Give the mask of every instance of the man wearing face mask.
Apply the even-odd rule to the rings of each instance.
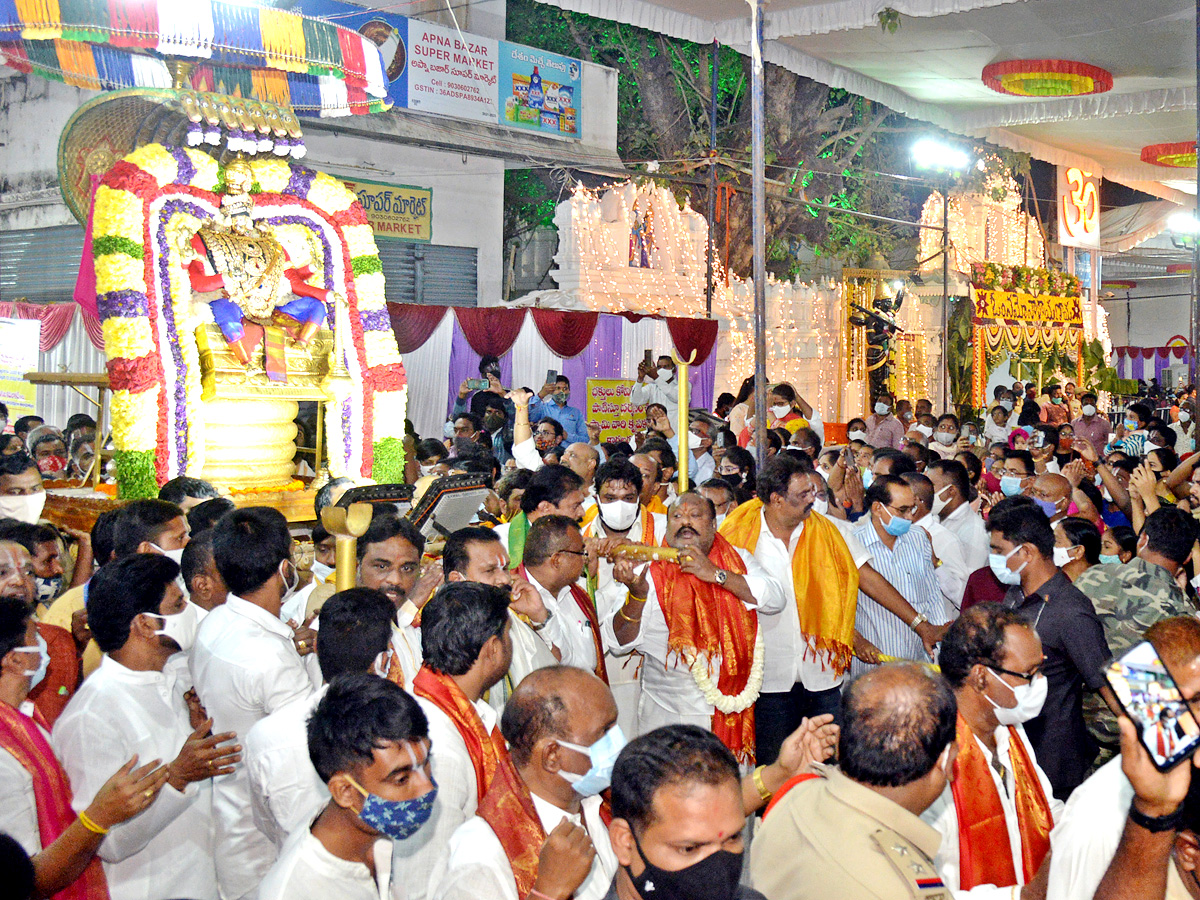
[[[1196,448],[1195,433],[1194,409],[1191,403],[1187,401],[1180,402],[1177,421],[1169,426],[1176,436],[1175,448],[1181,455],[1193,452]]]
[[[559,375],[555,381],[544,384],[536,397],[529,401],[529,421],[535,423],[545,418],[551,418],[558,422],[564,430],[569,443],[581,442],[585,444],[589,441],[584,414],[577,408],[569,405],[571,391],[570,380],[565,376]]]
[[[393,609],[380,592],[360,587],[334,594],[322,608],[320,637],[316,654],[324,685],[310,696],[288,704],[257,722],[244,737],[245,759],[254,825],[278,848],[297,830],[306,827],[329,799],[329,793],[309,758],[305,723],[327,691],[329,682],[344,673],[386,674],[392,655],[389,646]]]
[[[155,759],[135,770],[136,759],[130,758],[102,785],[88,806],[77,814],[72,807],[72,787],[51,746],[49,727],[36,710],[31,710],[26,702],[31,686],[36,686],[44,675],[48,661],[26,601],[0,592],[0,831],[13,837],[31,858],[35,884],[34,896],[100,898],[110,896],[97,850],[111,830],[150,807],[167,781],[169,770]],[[0,586],[8,583],[10,562],[0,546]]]
[[[957,755],[953,765],[953,780],[921,818],[940,832],[942,840],[934,861],[947,889],[973,900],[1013,900],[1045,897],[1051,829],[1063,811],[1063,803],[1053,797],[1051,784],[1039,765],[1022,725],[1039,714],[1046,697],[1046,677],[1040,673],[1043,647],[1028,624],[1013,612],[991,603],[968,610],[947,631],[939,659],[941,670],[954,691],[958,710],[956,730]]]
[[[630,397],[630,404],[634,407],[653,403],[662,404],[670,422],[677,421],[679,392],[676,380],[676,369],[673,359],[668,355],[660,355],[656,363],[648,364],[644,361],[639,363],[637,381],[634,385]]]
[[[917,664],[892,664],[871,671],[851,682],[844,699],[838,758],[840,768],[821,767],[818,778],[803,781],[776,798],[756,836],[751,859],[751,883],[772,900],[862,900],[949,897],[933,863],[941,835],[918,817],[943,794],[951,774],[957,748],[955,743],[956,701],[946,680]]]
[[[1088,441],[1098,455],[1103,453],[1105,446],[1109,443],[1111,432],[1111,426],[1107,417],[1098,414],[1097,409],[1098,399],[1096,393],[1088,392],[1081,395],[1080,399],[1081,407],[1081,415],[1070,422],[1076,439],[1083,439]]]
[[[877,448],[889,447],[898,450],[902,448],[906,425],[892,414],[894,399],[890,393],[882,392],[876,397],[872,414],[865,418],[867,432],[866,443]]]
[[[639,455],[641,466],[623,457],[613,457],[597,470],[595,482],[598,516],[584,526],[583,537],[591,546],[595,561],[595,600],[598,619],[602,622],[624,603],[627,588],[613,578],[613,562],[607,552],[613,545],[625,542],[658,546],[662,544],[666,529],[666,516],[650,512],[642,502],[645,492],[644,470],[657,472],[657,462],[649,456]],[[615,654],[607,648],[604,661],[608,678],[618,706],[622,728],[628,733],[635,733],[640,689],[638,674],[642,660],[639,654]]]
[[[132,820],[110,830],[99,851],[113,900],[162,900],[182,896],[211,900],[218,898],[214,859],[212,779],[232,773],[241,756],[235,733],[212,734],[211,721],[191,722],[188,709],[164,668],[170,655],[191,648],[197,621],[177,585],[178,565],[160,556],[137,554],[104,566],[91,581],[89,591],[89,625],[105,656],[100,668],[87,680],[56,722],[52,737],[54,749],[70,779],[75,810],[86,809],[113,770],[135,755],[144,760],[169,760],[167,784],[147,809]]]
[[[961,543],[968,572],[972,572],[987,565],[988,539],[985,525],[981,516],[970,507],[970,476],[964,464],[956,460],[942,460],[930,463],[924,474],[930,479],[934,492],[930,504],[930,511]]]
[[[717,524],[719,529],[727,516],[738,504],[733,485],[721,478],[712,478],[700,485],[700,493],[713,503],[717,513]]]
[[[41,474],[36,463],[25,453],[0,456],[0,519],[13,519],[31,524],[38,522],[46,500]]]
[[[922,529],[911,529],[918,512],[912,490],[899,476],[883,475],[875,479],[865,495],[864,504],[869,511],[869,517],[855,528],[853,534],[871,555],[871,565],[915,610],[912,620],[905,622],[860,589],[856,613],[856,627],[859,633],[886,655],[899,659],[923,660],[927,653],[926,643],[917,630],[927,624],[936,629],[939,640],[944,629],[940,628],[948,619],[935,572],[931,542]],[[862,660],[853,660],[850,671],[856,674],[867,670],[869,664]]]
[[[1058,426],[1065,424],[1071,419],[1069,407],[1062,393],[1062,386],[1055,384],[1047,385],[1046,394],[1049,401],[1042,406],[1043,421],[1047,424]]]
[[[1137,542],[1137,555],[1127,563],[1092,566],[1074,584],[1093,604],[1103,626],[1107,644],[1114,657],[1121,657],[1141,641],[1146,630],[1156,622],[1170,617],[1194,614],[1194,608],[1180,587],[1178,580],[1188,560],[1196,539],[1196,524],[1190,515],[1173,507],[1163,507],[1147,516]],[[1089,696],[1083,700],[1090,733],[1105,746],[1115,750],[1120,740],[1115,717],[1106,706]]]
[[[426,826],[434,810],[439,787],[432,774],[428,721],[416,701],[399,687],[370,673],[353,673],[335,677],[307,724],[308,748],[312,764],[328,788],[330,799],[310,825],[293,833],[259,889],[258,900],[368,900],[405,895],[406,872],[393,867],[394,844],[413,840]]]
[[[1042,713],[1027,724],[1026,731],[1058,799],[1065,799],[1082,780],[1098,751],[1085,726],[1082,709],[1083,690],[1097,691],[1115,713],[1119,707],[1101,672],[1111,656],[1101,623],[1090,600],[1061,573],[1053,563],[1054,533],[1044,512],[1027,498],[1011,498],[995,504],[989,518],[990,550],[989,565],[998,580],[1009,587],[1003,605],[1018,612],[1031,625],[1043,644],[1048,694]]]
[[[1072,487],[1070,481],[1061,474],[1045,473],[1035,477],[1024,489],[1024,493],[1038,505],[1047,516],[1052,527],[1068,516],[1072,500]]]
[[[213,550],[217,569],[231,592],[225,603],[208,613],[201,624],[188,660],[196,692],[218,730],[244,735],[261,719],[289,703],[309,696],[315,687],[293,640],[293,630],[279,619],[282,602],[298,581],[291,558],[292,540],[284,515],[273,509],[253,506],[226,514],[213,529]],[[218,879],[222,897],[232,900],[251,894],[275,858],[275,846],[253,824],[246,767],[238,767],[232,776],[220,779],[215,790]]]
[[[1002,465],[998,463],[993,472],[1000,476],[1000,490],[1005,498],[1011,498],[1022,494],[1035,476],[1035,465],[1032,455],[1026,450],[1008,450]]]
[[[934,494],[933,484],[929,478],[919,473],[906,473],[902,478],[912,490],[916,508],[914,524],[921,528],[928,536],[931,542],[935,559],[935,570],[948,622],[954,620],[961,608],[963,593],[971,571],[967,566],[962,546],[958,538],[940,523],[931,510]]]
[[[35,615],[45,615],[53,601],[62,593],[64,571],[60,560],[58,532],[51,525],[34,525],[13,520],[0,520],[0,540],[17,542],[26,548],[30,554],[35,576]],[[89,576],[91,564],[89,551],[84,562]]]

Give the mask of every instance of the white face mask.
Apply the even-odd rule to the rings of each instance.
[[[310,569],[313,575],[314,579],[317,583],[324,583],[327,578],[334,572],[334,568],[318,561],[314,560]]]
[[[422,477],[434,474],[435,463],[428,465],[419,465],[419,471],[420,477]]]
[[[1146,453],[1153,452],[1151,451],[1162,449],[1162,445],[1159,445],[1151,441],[1147,440],[1144,444],[1144,449]]]
[[[954,443],[956,439],[956,435],[952,432],[950,433],[939,431],[934,434],[934,436],[937,441],[944,446],[948,446]]]
[[[913,425],[913,429],[917,431],[928,439],[933,435],[933,428],[927,425],[921,424]]]
[[[151,541],[151,546],[160,554],[174,561],[177,565],[181,565],[182,556],[183,552],[183,548],[179,548],[170,550],[165,549],[156,544]]]
[[[890,405],[883,402],[877,402],[874,406],[875,414],[881,417],[888,415],[890,412]]]
[[[615,531],[625,531],[632,527],[636,519],[639,507],[637,503],[619,500],[598,504],[600,517],[605,525]]]
[[[949,501],[947,493],[952,485],[945,485],[941,490],[935,493],[931,506],[931,513],[936,517],[941,515],[941,513],[945,508]]]
[[[1002,707],[989,697],[986,698],[993,705],[998,722],[1004,726],[1013,726],[1027,722],[1038,716],[1041,712],[1047,696],[1048,684],[1046,677],[1040,674],[1036,675],[1030,683],[1014,686],[1010,685],[989,668],[987,670],[992,676],[1012,693],[1017,702],[1015,707]]]
[[[29,524],[37,524],[46,500],[46,495],[44,491],[39,491],[33,494],[0,496],[0,518],[9,518]]]
[[[25,670],[24,674],[31,678],[29,690],[31,691],[39,685],[46,675],[50,659],[46,642],[40,633],[36,633],[36,645],[14,648],[18,652],[29,654],[36,652],[39,654],[37,665],[32,669]]]
[[[1070,554],[1071,548],[1055,546],[1053,549],[1053,561],[1055,565],[1060,568],[1064,567],[1072,562],[1073,560]]]
[[[777,418],[781,419],[788,415],[791,411],[790,405],[776,405],[771,407],[772,414]]]
[[[284,592],[280,602],[285,602],[294,595],[299,585],[299,577],[295,567],[286,560],[280,563],[279,571],[284,584]],[[290,565],[291,575],[290,579],[285,573],[284,564]]]
[[[199,618],[196,605],[188,602],[183,611],[173,615],[151,614],[163,621],[163,627],[154,633],[170,638],[175,642],[183,652],[189,651],[193,645],[199,624]]]
[[[821,515],[828,515],[828,502],[827,498],[814,499],[811,510]]]
[[[1095,406],[1091,404],[1086,404],[1088,405],[1083,405],[1081,411],[1084,416],[1089,417],[1094,416],[1097,410]]]
[[[865,441],[867,438],[867,431],[855,430],[853,431],[849,431],[847,436],[850,441]]]
[[[1190,421],[1191,415],[1189,412],[1181,410],[1178,415],[1179,422],[1185,424]]]
[[[692,451],[700,449],[702,445],[703,439],[700,435],[689,431],[688,436],[688,449]]]

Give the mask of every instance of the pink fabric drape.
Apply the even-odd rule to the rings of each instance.
[[[393,331],[401,354],[411,353],[425,343],[440,324],[450,307],[443,306],[408,304],[388,302],[387,306]]]
[[[554,354],[565,359],[575,357],[584,351],[591,341],[596,328],[599,313],[593,312],[577,312],[534,308],[532,312],[535,324],[541,337]]]
[[[102,323],[98,316],[88,314],[86,311],[82,311],[81,316],[84,327],[89,340],[96,349],[103,351],[105,344],[102,327]]]
[[[40,320],[41,324],[39,348],[41,352],[46,352],[57,346],[63,339],[69,329],[75,313],[76,303],[70,302],[39,304],[15,302],[0,302],[0,317]]]

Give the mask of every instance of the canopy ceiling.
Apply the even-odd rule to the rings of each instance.
[[[1196,171],[1150,166],[1139,159],[1143,145],[1196,140],[1195,5],[1189,0],[775,0],[764,4],[764,58],[798,73],[871,99],[913,118],[927,121],[959,134],[981,138],[1055,164],[1075,165],[1112,180],[1188,206],[1195,205]],[[749,44],[748,0],[541,0],[560,7],[643,27],[699,43],[716,39],[745,52]],[[1101,67],[1113,75],[1114,88],[1105,94],[1063,99],[1022,98],[992,92],[981,82],[984,66],[1008,59],[1070,59]],[[900,29],[890,34],[878,24],[877,13],[888,5],[901,13]]]

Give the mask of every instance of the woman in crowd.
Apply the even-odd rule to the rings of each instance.
[[[1055,538],[1054,561],[1061,571],[1073,582],[1089,568],[1100,562],[1101,542],[1101,535],[1096,525],[1084,518],[1069,516],[1060,521],[1054,528]]]

